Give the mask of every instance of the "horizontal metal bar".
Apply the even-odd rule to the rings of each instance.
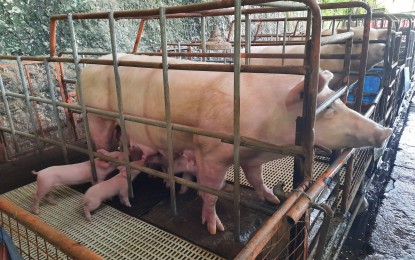
[[[332,96],[327,99],[317,107],[316,112],[316,116],[320,114],[323,110],[332,104],[332,103],[346,92],[348,88],[349,87],[345,86],[339,90],[332,95]]]
[[[321,43],[322,47],[324,45],[338,43],[343,43],[348,40],[352,38],[354,36],[354,32],[347,32],[343,33],[337,33],[339,34],[323,37],[321,37]]]
[[[88,260],[105,259],[90,250],[80,244],[79,241],[75,241],[69,238],[58,230],[43,222],[36,216],[24,210],[18,206],[6,199],[7,198],[0,197],[0,212],[4,212],[8,216],[16,220],[18,224],[17,227],[19,227],[19,225],[23,226],[37,235],[41,237],[45,241],[49,243],[65,254],[72,259]]]

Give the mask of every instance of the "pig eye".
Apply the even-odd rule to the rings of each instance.
[[[326,107],[324,115],[325,118],[332,118],[334,115],[334,108],[333,110],[332,106],[328,106],[330,107]]]

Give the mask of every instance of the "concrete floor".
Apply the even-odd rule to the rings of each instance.
[[[415,259],[415,160],[415,96],[410,105],[406,125],[401,136],[391,174],[376,218],[374,228],[369,243],[373,251],[366,259]]]

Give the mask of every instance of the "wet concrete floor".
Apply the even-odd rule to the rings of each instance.
[[[411,102],[402,134],[395,145],[396,157],[389,163],[380,168],[376,174],[379,176],[368,192],[369,209],[363,214],[356,219],[349,233],[349,235],[339,259],[364,259],[368,260],[377,259],[415,259],[415,97],[413,97]]]

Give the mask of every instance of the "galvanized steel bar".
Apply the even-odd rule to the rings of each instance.
[[[205,17],[201,17],[201,47],[202,53],[206,53],[206,23],[206,19]],[[206,60],[206,58],[204,57],[202,57],[202,61],[205,62]]]
[[[251,22],[249,16],[249,14],[246,14],[245,17],[245,54],[249,54],[251,51]],[[245,65],[249,65],[250,63],[250,58],[248,57],[246,58],[245,59]]]
[[[53,114],[55,118],[57,126],[59,139],[60,139],[60,146],[61,146],[64,158],[66,164],[69,164],[69,161],[67,151],[65,145],[65,141],[61,124],[59,114],[58,108],[56,102],[56,98],[55,94],[54,87],[50,70],[49,64],[47,60],[45,60],[44,63],[45,68],[47,77],[48,84],[52,102]]]
[[[17,57],[17,62],[20,76],[24,93],[26,105],[31,123],[31,127],[32,131],[35,135],[35,139],[37,148],[40,153],[42,151],[42,147],[40,141],[39,142],[38,126],[35,119],[35,116],[33,115],[32,106],[29,100],[29,92],[28,87],[26,83],[25,77],[25,73],[23,71],[23,66],[20,57]]]
[[[283,25],[283,40],[282,49],[282,53],[285,54],[286,46],[287,38],[286,40],[287,25],[287,21],[286,17],[285,17]],[[285,59],[283,57],[282,60],[282,66],[284,66]]]
[[[19,148],[15,133],[16,132],[13,121],[11,115],[9,104],[6,95],[6,91],[3,82],[1,74],[0,76],[0,85],[2,96],[3,101],[5,109],[5,110],[11,131],[12,138],[16,153],[18,153],[20,152],[20,148]]]
[[[316,112],[316,116],[318,116],[323,110],[329,106],[336,100],[342,96],[347,90],[348,89],[346,85],[345,87],[341,88],[339,91],[335,92],[332,96],[327,99],[317,107]]]
[[[172,134],[171,115],[170,96],[169,87],[168,66],[167,47],[166,22],[165,11],[166,11],[165,7],[160,7],[160,21],[161,41],[162,51],[163,79],[164,95],[165,117],[166,121],[167,147],[168,171],[170,186],[171,208],[174,215],[177,215],[176,194],[175,187],[174,174],[173,163],[174,159],[173,148]]]
[[[120,75],[118,65],[118,59],[116,42],[114,13],[115,12],[111,11],[108,16],[111,44],[111,48],[113,60],[113,67],[115,83],[117,99],[117,105],[118,113],[119,125],[121,129],[121,140],[123,148],[124,158],[129,158],[129,153],[127,135],[125,123],[125,119],[123,109],[122,89]],[[128,159],[126,164],[124,165],[126,169],[128,186],[128,193],[130,197],[133,197],[132,180],[129,162]]]
[[[241,62],[240,58],[241,50],[241,5],[240,1],[235,1],[235,15],[234,43],[235,41],[234,48],[234,96],[233,109],[234,107],[233,116],[233,138],[234,136],[233,145],[234,181],[234,237],[235,241],[240,241],[240,172],[240,112],[240,85],[241,81],[240,77],[241,69]]]
[[[92,144],[92,140],[89,128],[87,113],[84,102],[83,97],[81,78],[81,73],[78,54],[78,50],[76,40],[76,36],[72,16],[71,12],[67,16],[70,31],[71,39],[71,43],[73,54],[73,60],[75,68],[77,83],[78,88],[77,89],[78,101],[81,105],[81,108],[84,125],[86,139],[87,143],[89,159],[91,164],[92,174],[93,179],[96,183],[97,177],[94,158],[92,153],[93,151]]]

